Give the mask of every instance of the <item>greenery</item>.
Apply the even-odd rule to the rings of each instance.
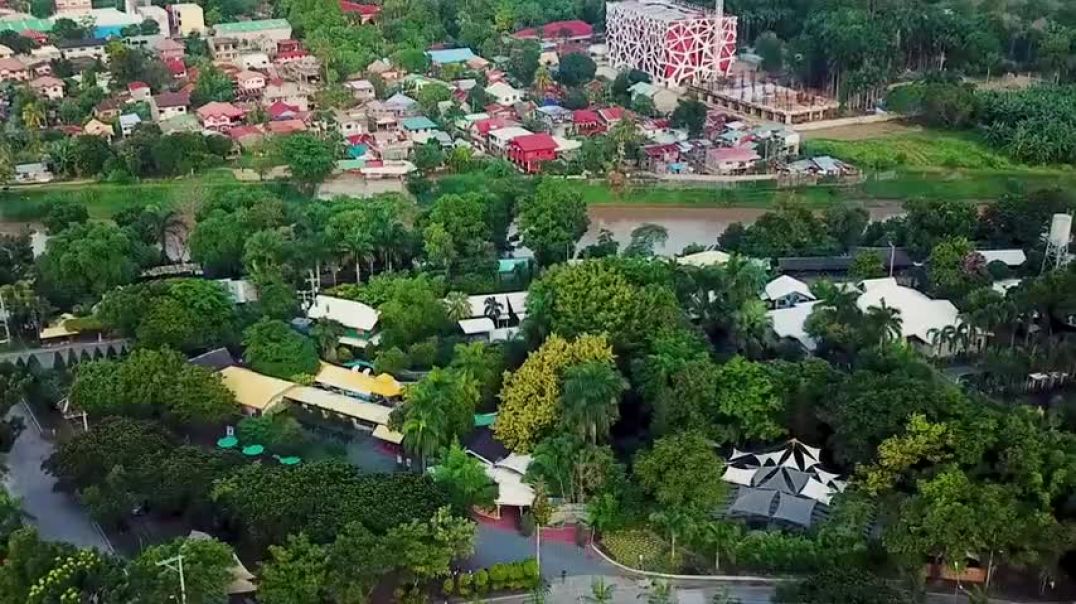
[[[319,367],[318,356],[313,342],[307,337],[294,331],[284,322],[264,318],[244,331],[243,342],[245,349],[244,359],[255,371],[282,379],[287,379],[300,374],[317,374]]]

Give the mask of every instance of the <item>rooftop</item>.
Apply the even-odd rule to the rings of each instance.
[[[220,23],[212,27],[216,35],[231,35],[241,33],[250,33],[275,29],[282,29],[286,28],[290,30],[291,26],[286,19],[267,19],[261,20],[242,21],[229,23]]]
[[[426,52],[434,64],[441,64],[464,63],[478,57],[470,48],[457,48],[453,49],[431,50]]]
[[[580,20],[568,20],[566,21],[556,21],[548,23],[538,28],[527,28],[516,32],[513,36],[519,39],[528,39],[540,37],[545,38],[574,38],[590,36],[593,34],[593,27],[589,24]]]
[[[646,18],[667,21],[676,21],[705,18],[710,13],[699,7],[690,6],[666,0],[627,0],[622,2],[610,3],[609,7],[619,11],[638,13]]]
[[[282,397],[285,392],[295,386],[292,382],[264,375],[242,367],[232,366],[224,369],[220,372],[224,385],[232,392],[238,403],[244,406],[262,411],[270,409],[280,403]]]
[[[437,124],[425,116],[405,117],[401,122],[402,127],[406,130],[412,131],[433,129],[437,128]]]
[[[323,318],[337,321],[346,327],[368,331],[372,331],[378,322],[379,314],[375,309],[363,303],[324,295],[317,295],[314,303],[307,312],[307,316],[312,319],[318,319]]]
[[[553,137],[547,133],[536,133],[512,138],[510,143],[524,151],[533,151],[551,149],[555,150],[558,146]]]

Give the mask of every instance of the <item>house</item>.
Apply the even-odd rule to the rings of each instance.
[[[15,53],[10,47],[0,44],[0,59],[7,59],[13,57]]]
[[[133,133],[133,131],[141,122],[141,118],[135,113],[121,114],[118,119],[122,134],[124,137],[129,136]]]
[[[268,70],[271,64],[268,54],[261,52],[243,53],[239,58],[239,64],[243,69],[250,70]]]
[[[363,79],[345,82],[345,86],[352,91],[354,98],[361,102],[365,102],[373,100],[376,95],[375,87],[369,80]]]
[[[282,53],[300,52],[304,51],[300,41],[294,39],[278,40],[276,51],[278,55]]]
[[[299,108],[280,101],[278,101],[265,108],[270,119],[271,120],[288,120],[296,118],[299,112]]]
[[[234,75],[237,85],[237,91],[239,95],[249,98],[259,96],[266,86],[267,82],[266,76],[259,72],[251,70],[243,70]]]
[[[279,102],[295,107],[300,111],[308,111],[310,102],[310,96],[309,89],[295,82],[278,79],[269,79],[262,93],[262,103],[267,107]]]
[[[63,56],[56,46],[50,44],[46,44],[30,50],[30,57],[35,60],[52,61],[60,59]]]
[[[712,148],[707,151],[705,162],[707,172],[714,174],[742,174],[753,168],[761,160],[761,156],[751,146],[742,146],[738,147],[724,147]]]
[[[777,309],[788,308],[804,303],[817,300],[806,283],[788,275],[781,275],[766,284],[761,298],[769,304],[771,308]]]
[[[644,167],[649,171],[655,173],[666,173],[671,171],[667,167],[680,161],[681,148],[676,144],[672,143],[663,144],[649,145],[642,147],[644,163]]]
[[[305,121],[298,119],[288,119],[271,121],[263,127],[269,134],[280,135],[286,135],[306,131],[307,127]]]
[[[257,50],[269,54],[275,54],[278,42],[292,39],[292,27],[286,19],[263,19],[228,23],[220,23],[213,26],[214,37],[219,36],[233,39],[237,42],[239,47],[245,50]]]
[[[50,76],[43,76],[32,80],[29,84],[30,88],[37,94],[51,100],[56,100],[64,97],[64,82],[57,78]]]
[[[611,127],[622,120],[624,116],[624,108],[614,106],[600,109],[597,112],[607,129]]]
[[[398,118],[412,114],[417,108],[417,102],[413,99],[401,93],[397,93],[384,101],[383,105],[385,109],[393,113]]]
[[[265,137],[265,133],[260,127],[251,125],[237,125],[230,128],[227,132],[228,137],[244,149],[248,150],[254,147],[263,141]]]
[[[721,266],[728,262],[731,257],[728,253],[717,250],[707,250],[678,257],[674,260],[681,265],[702,268],[713,266]]]
[[[458,325],[469,340],[502,341],[509,339],[518,332],[520,324],[526,316],[527,291],[521,291],[502,293],[474,295],[467,297],[470,314],[469,318],[459,320]]]
[[[533,132],[518,126],[508,126],[502,128],[489,130],[486,143],[489,152],[502,157],[506,154],[510,141],[516,137],[529,135]]]
[[[87,13],[92,10],[93,6],[91,0],[55,0],[55,13],[59,16],[72,13],[80,14]]]
[[[14,169],[14,181],[17,183],[47,183],[52,181],[54,177],[47,164],[40,162],[33,163],[17,164]]]
[[[363,134],[367,132],[368,117],[365,111],[361,110],[351,110],[333,109],[332,112],[336,126],[336,130],[345,137],[359,134]]]
[[[29,39],[39,45],[44,45],[49,44],[49,36],[43,32],[51,29],[48,27],[49,21],[33,19],[28,21],[26,20],[21,21],[26,25],[26,28],[19,30],[19,36],[25,38]]]
[[[239,54],[239,41],[234,38],[223,36],[215,36],[209,39],[209,46],[214,60],[219,63],[233,63],[238,60]]]
[[[83,133],[87,135],[107,137],[111,138],[114,134],[112,126],[94,118],[89,121],[83,128]]]
[[[535,133],[512,138],[508,144],[506,157],[524,172],[530,174],[539,172],[543,162],[556,159],[558,145],[552,136],[546,133]]]
[[[498,105],[509,106],[521,101],[523,97],[523,93],[504,82],[497,82],[486,87],[485,92],[491,96]]]
[[[376,344],[377,338],[376,329],[379,318],[379,312],[368,305],[355,301],[323,295],[316,295],[313,303],[307,311],[307,317],[314,320],[321,319],[333,320],[344,326],[345,331],[339,342],[345,345],[364,348],[370,343]]]
[[[380,5],[372,4],[363,4],[347,1],[349,0],[340,0],[339,5],[341,10],[344,14],[357,16],[360,20],[360,24],[367,24],[373,21],[380,12],[381,8]]]
[[[679,95],[671,89],[654,85],[647,82],[637,82],[628,88],[633,101],[640,96],[649,98],[657,111],[664,114],[670,113],[675,109],[679,102]]]
[[[21,82],[26,82],[29,78],[29,72],[26,65],[20,60],[15,58],[0,59],[0,82],[8,81]]]
[[[318,387],[352,397],[372,402],[390,405],[400,400],[402,396],[402,388],[399,382],[390,375],[385,373],[375,376],[365,374],[355,369],[349,369],[321,362],[321,368],[314,378],[314,382]]]
[[[413,138],[415,134],[432,132],[438,128],[437,124],[425,116],[415,116],[404,118],[401,122],[401,126],[406,133]]]
[[[221,132],[225,132],[240,121],[244,117],[245,112],[230,103],[214,101],[206,104],[196,110],[196,113],[204,128]]]
[[[183,79],[187,77],[187,68],[182,58],[170,58],[163,61],[167,69],[174,79]]]
[[[986,264],[988,265],[994,262],[999,262],[1010,268],[1016,268],[1024,265],[1027,261],[1026,253],[1021,249],[1000,249],[996,250],[978,250],[975,252],[982,256]]]
[[[106,98],[95,106],[93,112],[94,117],[102,121],[111,121],[115,119],[120,115],[123,104],[118,98]]]
[[[106,40],[98,38],[92,38],[88,39],[60,40],[56,44],[60,51],[62,58],[71,61],[78,59],[86,59],[99,60],[107,63],[108,57],[105,51]]]
[[[154,97],[154,105],[157,110],[157,120],[160,121],[166,120],[179,115],[187,115],[190,104],[190,94],[186,92],[162,92]]]
[[[271,413],[283,407],[285,403],[284,396],[287,391],[295,387],[294,383],[261,374],[245,368],[236,366],[229,366],[219,372],[225,387],[231,391],[244,414],[250,416],[258,416]]]
[[[593,26],[581,20],[569,20],[567,21],[556,21],[548,23],[538,28],[526,28],[513,34],[514,38],[523,40],[530,39],[538,39],[544,41],[550,41],[560,43],[569,42],[586,43],[593,37]]]
[[[152,95],[149,85],[144,82],[139,81],[135,81],[128,84],[128,88],[129,98],[134,102],[148,102]]]
[[[220,347],[188,359],[188,363],[214,371],[220,371],[226,368],[237,365],[236,361],[226,347]]]
[[[185,53],[185,45],[170,38],[163,38],[155,44],[154,49],[162,61],[166,61],[176,59],[183,60]]]
[[[450,64],[464,64],[478,57],[470,48],[457,48],[453,49],[431,50],[426,53],[430,59],[433,66],[437,67]]]
[[[831,157],[827,156],[818,156],[820,157],[808,158],[789,163],[785,169],[788,173],[797,175],[818,176],[835,178],[850,174],[855,174],[856,170],[853,166]]]
[[[580,136],[588,136],[601,133],[605,130],[605,125],[598,113],[592,110],[575,110],[572,114],[572,126],[575,133]]]

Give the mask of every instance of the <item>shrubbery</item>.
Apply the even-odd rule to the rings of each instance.
[[[454,578],[446,578],[443,582],[441,588],[442,594],[446,596],[457,595],[463,597],[469,596],[473,593],[484,594],[490,591],[500,591],[505,590],[516,591],[533,589],[540,583],[540,575],[537,562],[533,558],[510,563],[496,564],[489,568],[461,574]]]

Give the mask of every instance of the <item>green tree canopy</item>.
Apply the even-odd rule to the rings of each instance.
[[[281,321],[263,318],[246,330],[243,335],[244,359],[254,371],[283,379],[290,379],[294,376],[302,374],[317,374],[319,363],[316,347],[311,339],[293,330],[289,325]]]

